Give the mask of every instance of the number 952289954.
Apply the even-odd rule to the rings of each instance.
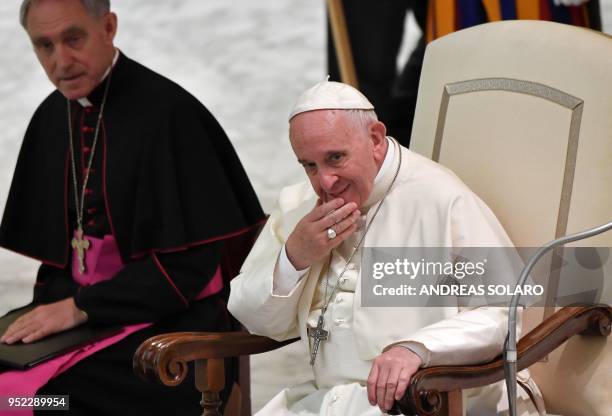
[[[26,408],[36,410],[69,410],[69,396],[65,395],[42,395],[38,396],[8,396],[0,398],[0,410],[7,410],[11,409],[15,410],[20,408],[24,409]]]

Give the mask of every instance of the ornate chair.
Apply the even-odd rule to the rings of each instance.
[[[609,221],[612,216],[612,109],[612,40],[602,34],[569,26],[539,21],[507,21],[478,26],[446,36],[429,44],[424,62],[411,143],[412,150],[427,156],[452,169],[492,208],[518,247],[534,247],[560,236]],[[518,346],[518,369],[529,367],[544,396],[549,412],[566,415],[608,415],[612,413],[612,397],[608,394],[612,369],[612,349],[609,337],[612,309],[607,304],[559,308],[531,308],[524,315],[523,335]],[[217,334],[178,333],[158,336],[143,343],[134,358],[134,370],[146,378],[174,386],[186,378],[187,362],[196,361],[196,385],[203,393],[204,414],[214,415],[223,381],[223,358],[267,351],[283,345],[268,339],[243,333]],[[416,373],[404,398],[396,403],[395,411],[410,415],[462,415],[463,390],[484,385],[503,379],[503,362],[499,359],[480,365],[424,368]],[[612,247],[612,232],[581,242],[585,246]],[[612,260],[606,259],[601,266],[605,276],[611,276]],[[609,303],[612,285],[608,280],[603,290],[605,301]],[[227,408],[225,414],[240,414],[238,408]]]

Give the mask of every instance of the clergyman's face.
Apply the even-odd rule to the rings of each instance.
[[[117,26],[117,19],[113,12],[97,18],[90,15],[79,0],[33,0],[30,6],[26,21],[26,30],[31,40],[37,57],[50,80],[66,98],[75,99],[86,97],[100,82],[105,72],[110,66],[115,52],[113,41]]]
[[[379,122],[373,123],[366,129],[357,124],[348,116],[346,111],[336,110],[317,110],[298,114],[290,121],[290,139],[293,150],[306,172],[313,188],[321,200],[325,202],[338,198],[343,198],[345,203],[354,202],[361,208],[372,192],[374,180],[386,155],[387,145],[384,125]]]

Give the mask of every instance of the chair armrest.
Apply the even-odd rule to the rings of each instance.
[[[438,415],[444,406],[446,393],[488,385],[498,381],[504,379],[504,364],[503,359],[500,355],[498,358],[485,364],[465,366],[445,366],[426,368],[420,370],[412,377],[410,385],[404,397],[395,403],[394,412],[412,415]],[[606,336],[610,334],[612,318],[612,308],[607,305],[593,305],[591,306],[570,306],[562,308],[547,319],[522,338],[517,345],[518,360],[517,365],[518,371],[526,368],[547,355],[571,337],[578,334],[586,336]]]
[[[294,342],[297,338],[281,342],[243,332],[215,333],[180,332],[160,335],[150,338],[139,347],[133,358],[134,372],[145,379],[162,383],[169,386],[176,386],[184,380],[188,371],[187,362],[198,360],[219,359],[260,353],[273,350]],[[440,414],[447,402],[447,393],[491,384],[504,378],[503,360],[501,356],[496,359],[484,364],[466,366],[443,366],[420,369],[412,378],[410,386],[403,398],[395,403],[392,414],[423,415],[431,416]],[[593,335],[606,336],[610,333],[612,318],[612,307],[605,305],[575,306],[566,307],[558,311],[522,338],[517,345],[517,369],[521,370],[528,367],[548,354],[572,336],[580,334],[586,336]]]
[[[169,386],[175,386],[181,383],[187,375],[188,368],[187,363],[191,361],[233,357],[260,353],[273,350],[294,342],[299,338],[278,342],[266,337],[254,335],[244,332],[179,332],[159,335],[148,339],[140,345],[133,358],[133,368],[135,373],[145,380],[160,382]]]

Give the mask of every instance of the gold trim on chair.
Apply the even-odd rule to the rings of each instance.
[[[450,97],[457,95],[485,91],[504,91],[525,94],[544,99],[564,107],[572,111],[571,122],[569,127],[566,157],[563,182],[560,198],[555,235],[556,239],[566,234],[575,171],[579,137],[584,101],[557,89],[538,83],[507,78],[482,78],[446,84],[443,91],[438,118],[432,157],[434,161],[439,162]],[[558,289],[560,264],[553,259],[547,300],[545,305],[553,305]],[[544,319],[554,313],[554,306],[545,306]]]
[[[569,209],[575,169],[582,112],[584,101],[556,89],[542,84],[527,81],[504,78],[483,78],[446,84],[442,95],[432,157],[435,162],[439,161],[446,118],[450,97],[456,95],[484,91],[505,91],[526,94],[547,100],[572,110],[572,116],[568,136],[568,142],[563,184],[561,194],[555,238],[565,235],[566,231]]]

